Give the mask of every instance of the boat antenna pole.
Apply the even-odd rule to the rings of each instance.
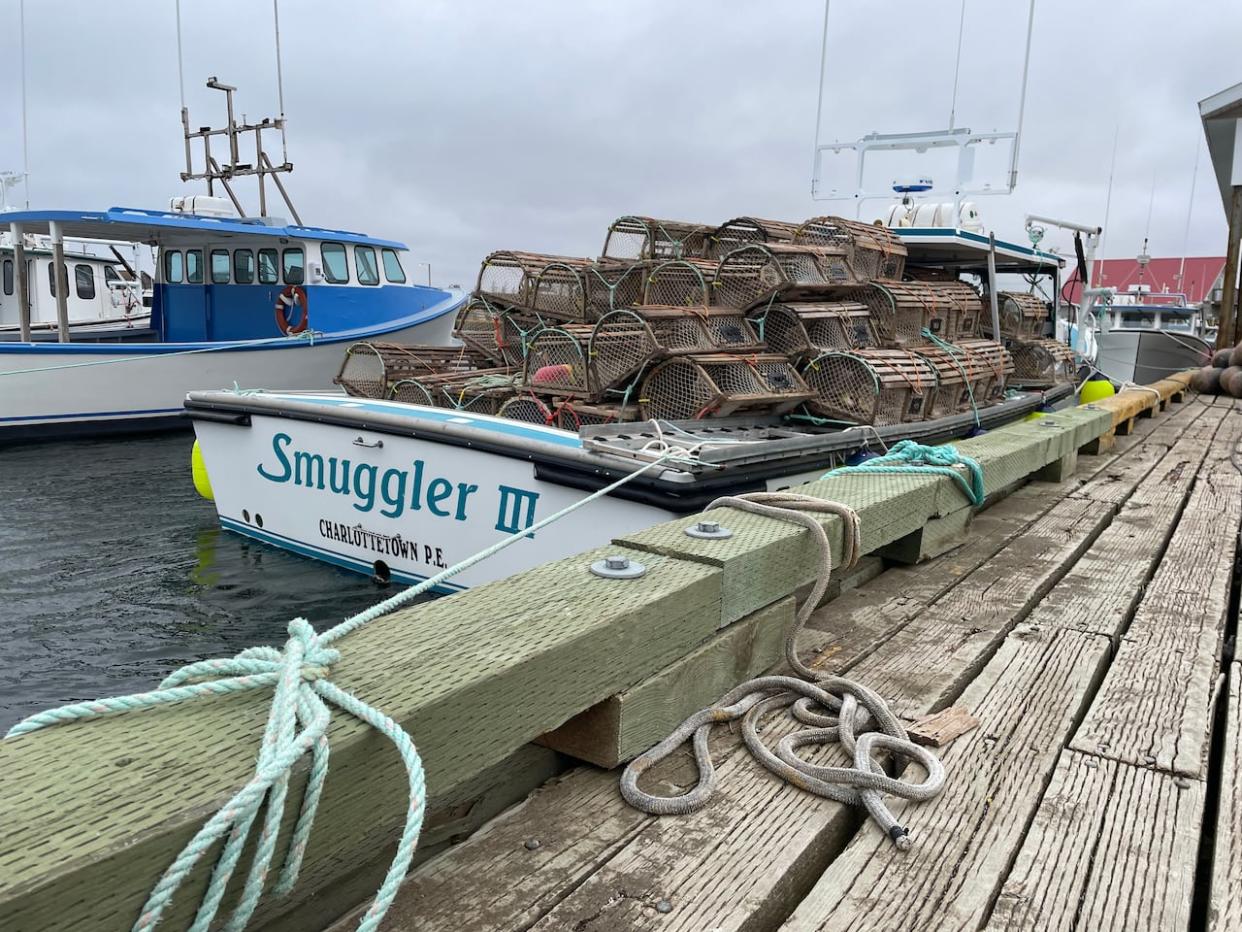
[[[180,100],[180,114],[183,127],[186,167],[186,173],[190,175],[193,171],[192,163],[191,142],[188,113],[185,94],[182,39],[181,6],[180,0],[175,1],[178,73]],[[211,190],[211,184],[210,179],[208,183],[209,193]]]
[[[964,30],[965,0],[961,0],[961,6],[959,22],[959,33],[958,37],[953,88],[948,128],[950,132],[954,129],[956,100],[958,91],[961,59],[961,54]]]
[[[1114,140],[1107,189],[1104,220],[1100,235],[1099,250],[1099,267],[1095,270],[1099,273],[1093,277],[1102,285],[1103,262],[1105,258],[1104,245],[1106,233],[1109,228],[1109,220],[1119,137],[1119,123],[1115,127]]]
[[[284,99],[283,98],[283,81],[279,18],[278,0],[273,0],[273,7],[275,38],[275,50],[279,119],[282,147],[282,163],[288,164]]]
[[[1151,221],[1154,205],[1154,196],[1156,184],[1156,179],[1154,175],[1149,200],[1149,206],[1142,249],[1137,259],[1139,267],[1139,281],[1140,289],[1144,280],[1146,267],[1150,261],[1150,256],[1148,248]]]
[[[1178,291],[1184,294],[1186,290],[1184,277],[1189,236],[1193,210],[1198,168],[1202,145],[1196,141],[1196,147],[1194,164],[1183,239],[1182,253],[1177,277],[1178,285]]]
[[[1033,25],[1035,10],[1035,0],[1030,0],[1028,18],[1028,28],[1026,40],[1023,72],[1021,86],[1018,118],[1011,158],[1009,185],[1010,192],[1016,188],[1017,182],[1019,152],[1024,116],[1033,31]]]
[[[828,33],[828,24],[830,0],[825,0],[821,44],[821,58],[819,72],[819,79],[813,153],[812,180],[812,199],[816,193],[816,180],[818,176],[819,150],[822,118],[822,106],[824,91],[824,84],[826,65],[826,53]]]
[[[22,152],[23,162],[23,185],[25,201],[25,207],[28,211],[30,206],[29,189],[29,171],[27,117],[27,98],[25,29],[24,0],[20,0],[19,7],[19,13],[21,85]]]

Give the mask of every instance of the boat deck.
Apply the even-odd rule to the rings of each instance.
[[[968,542],[929,563],[884,569],[873,559],[815,614],[802,641],[806,659],[826,672],[841,672],[876,689],[908,720],[960,705],[980,722],[940,750],[948,775],[943,794],[929,803],[892,805],[915,842],[903,853],[854,809],[800,792],[756,765],[729,727],[717,727],[713,741],[720,788],[710,805],[693,815],[656,818],[628,808],[617,791],[618,772],[581,766],[569,771],[411,875],[383,926],[387,930],[612,930],[1013,929],[1136,929],[1237,928],[1242,924],[1242,689],[1232,651],[1237,619],[1236,550],[1242,515],[1242,476],[1233,460],[1242,435],[1242,402],[1190,399],[1134,421],[1107,454],[1079,456],[1075,474],[1061,483],[1031,481],[976,516]],[[675,793],[695,780],[690,756],[683,752],[650,771],[643,784]],[[820,759],[841,759],[833,746]]]

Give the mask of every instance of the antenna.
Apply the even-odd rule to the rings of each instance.
[[[1109,219],[1111,207],[1111,202],[1119,137],[1119,124],[1116,124],[1115,129],[1108,181],[1103,225],[1100,237],[1099,251],[1100,255],[1100,265],[1098,271],[1097,282],[1103,285],[1103,264],[1105,260],[1104,247],[1104,240],[1109,228]]]
[[[21,77],[21,92],[22,144],[23,166],[22,175],[26,209],[30,208],[29,191],[29,167],[27,121],[27,99],[25,29],[25,18],[24,14],[25,2],[21,0],[19,4],[20,55]]]
[[[826,59],[826,54],[830,0],[825,0],[821,46],[821,57],[819,75],[814,148],[812,186],[812,196],[814,199],[818,179],[820,156],[820,140]]]
[[[278,0],[273,0],[273,7],[275,42],[275,52],[279,115],[278,120],[281,134],[282,156],[282,163],[288,163],[286,131],[285,130],[285,111],[283,93],[283,80],[279,17]]]
[[[1194,165],[1192,175],[1183,240],[1182,253],[1177,276],[1178,290],[1185,292],[1184,276],[1189,235],[1194,203],[1194,197],[1197,179],[1197,173],[1202,145],[1197,140],[1196,145]]]
[[[948,129],[950,132],[954,129],[956,101],[959,83],[962,44],[964,31],[965,0],[961,0],[959,26],[952,97]]]

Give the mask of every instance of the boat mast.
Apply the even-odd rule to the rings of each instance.
[[[25,31],[24,0],[19,3],[19,37],[21,80],[21,124],[23,169],[22,174],[26,210],[30,208],[29,191],[29,171],[27,117],[27,96]]]
[[[1198,167],[1202,145],[1197,142],[1196,146],[1195,157],[1184,231],[1182,253],[1179,265],[1179,271],[1177,275],[1178,291],[1186,294],[1184,276],[1188,245],[1193,209]]]

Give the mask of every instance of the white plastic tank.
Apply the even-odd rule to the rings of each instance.
[[[203,195],[174,196],[170,201],[170,211],[190,214],[195,216],[227,218],[236,216],[232,203],[226,198]]]

